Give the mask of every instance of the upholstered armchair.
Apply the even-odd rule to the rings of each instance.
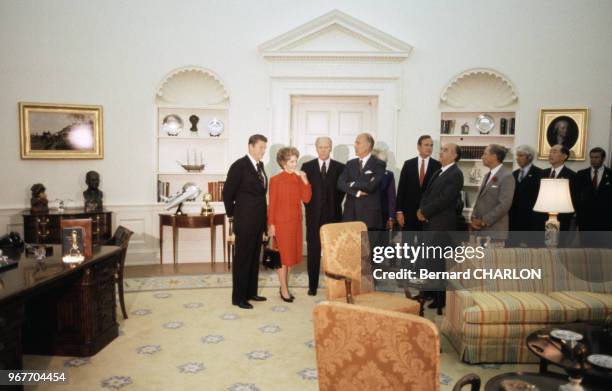
[[[324,302],[314,307],[314,320],[315,342],[319,387],[321,391],[339,391],[370,390],[389,391],[393,390],[412,391],[436,391],[440,389],[440,342],[438,330],[432,322],[419,316],[336,302]],[[461,390],[463,386],[470,384],[472,391],[478,391],[480,387],[480,378],[476,375],[471,374],[463,377],[455,386],[454,390]]]
[[[373,291],[372,275],[369,269],[369,259],[363,260],[368,270],[362,270],[362,254],[368,254],[367,228],[363,222],[347,222],[341,223],[327,224],[321,227],[320,232],[324,273],[326,278],[327,299],[334,301],[345,301],[351,304],[357,304],[377,308],[415,314],[419,314],[419,303],[400,295]],[[363,252],[361,246],[366,246]]]

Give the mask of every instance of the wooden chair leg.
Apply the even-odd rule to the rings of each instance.
[[[124,291],[123,274],[119,272],[118,285],[118,289],[119,295],[120,305],[122,312],[123,317],[124,319],[128,319],[128,317],[125,305],[124,295]]]

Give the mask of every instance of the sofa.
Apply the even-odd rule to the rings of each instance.
[[[449,270],[462,272],[474,268],[501,269],[542,269],[541,279],[526,279],[450,280],[446,295],[447,299],[445,315],[442,322],[442,331],[449,339],[463,361],[470,363],[526,363],[537,362],[538,358],[529,351],[526,345],[527,336],[540,328],[557,327],[576,322],[603,321],[612,314],[612,250],[606,249],[506,248],[486,249],[484,259],[456,264]]]

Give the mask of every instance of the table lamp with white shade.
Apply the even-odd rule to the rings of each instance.
[[[568,179],[542,179],[541,182],[537,200],[534,206],[534,211],[548,213],[549,217],[545,224],[545,229],[546,233],[545,240],[546,245],[553,247],[558,245],[558,234],[560,230],[560,223],[557,218],[558,213],[573,213],[574,209],[572,203]]]

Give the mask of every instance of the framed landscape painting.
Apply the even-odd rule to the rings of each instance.
[[[103,114],[101,106],[35,103],[19,102],[20,123],[21,159],[103,159]]]

